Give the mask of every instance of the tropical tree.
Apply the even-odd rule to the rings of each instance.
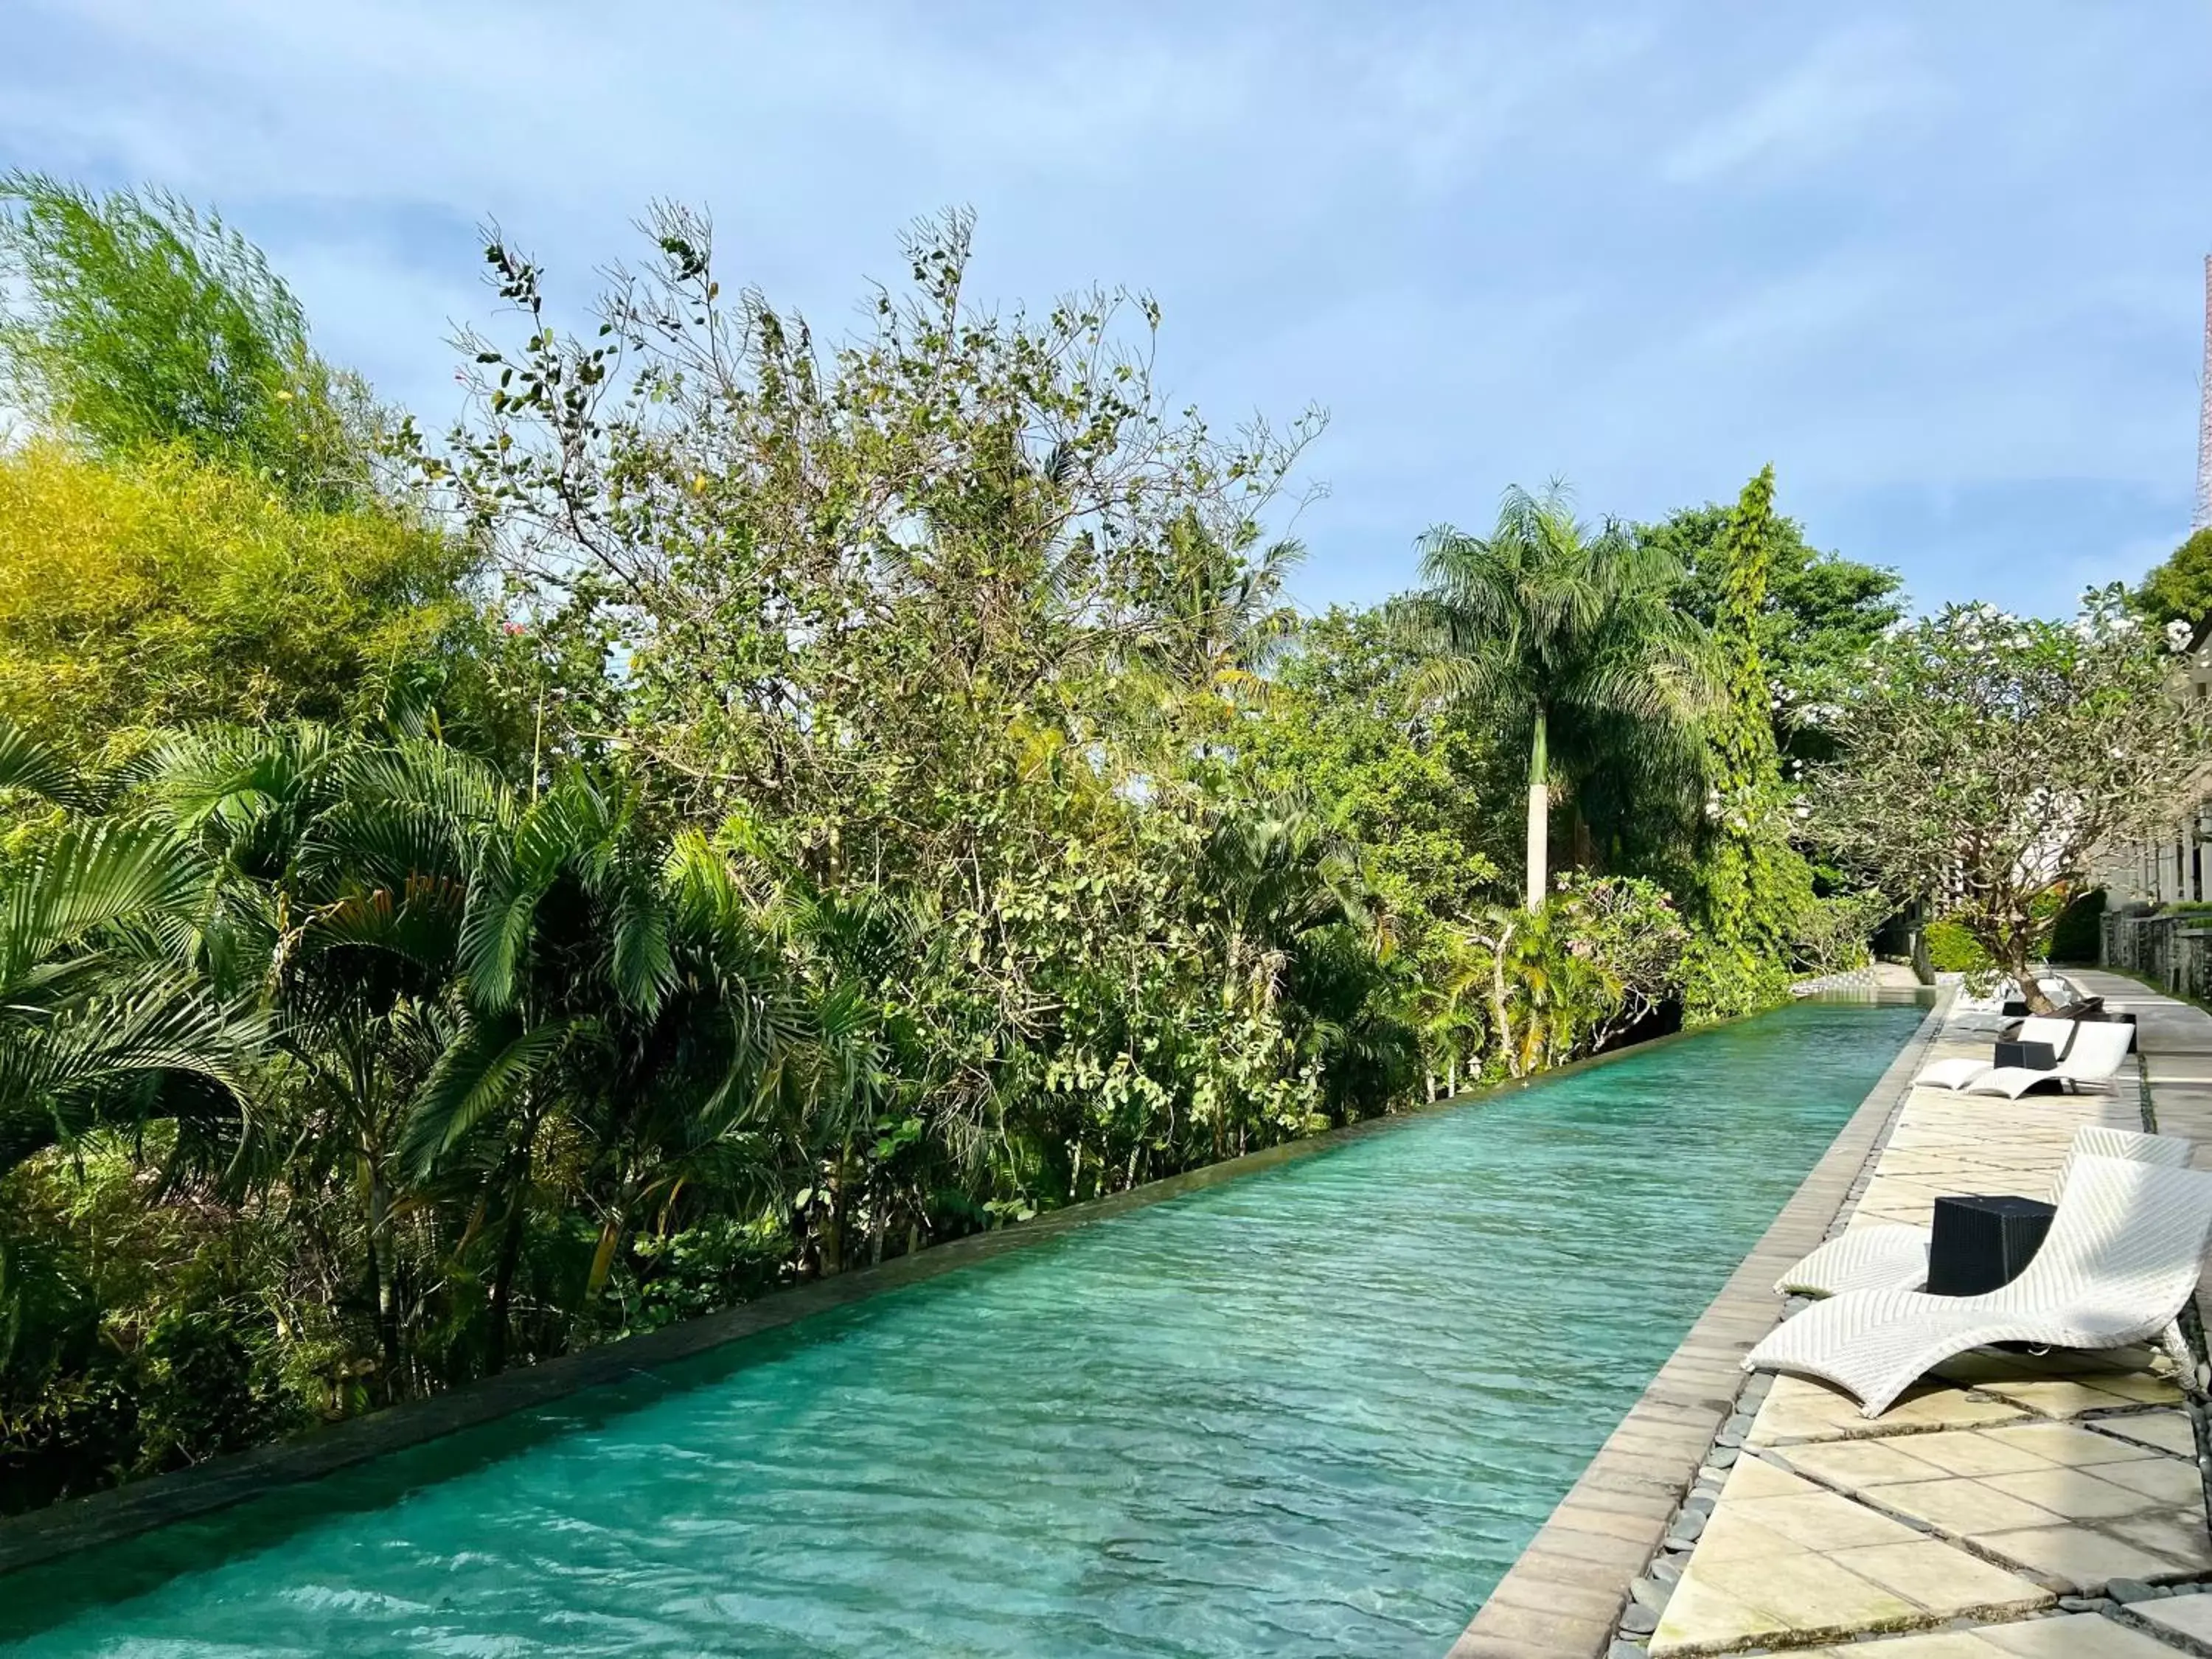
[[[2057,917],[2086,880],[2098,849],[2159,829],[2185,804],[2187,781],[2212,757],[2212,707],[2176,695],[2174,646],[2130,615],[2121,586],[2090,592],[2073,623],[2019,618],[1986,605],[1953,605],[1887,642],[1875,653],[1863,685],[1840,706],[1832,726],[1840,757],[1810,773],[1811,830],[1843,865],[1899,905],[1922,900],[1952,919],[2015,981],[2036,1012],[2051,1012],[2033,971]]]
[[[2212,528],[2198,530],[2181,544],[2169,557],[2148,572],[2132,597],[2138,613],[2153,626],[2160,628],[2178,619],[2201,631],[2207,620],[2212,620]]]
[[[1546,896],[1552,791],[1558,757],[1580,775],[1596,770],[1603,757],[1631,755],[1638,746],[1680,748],[1691,720],[1711,701],[1714,679],[1703,630],[1669,603],[1680,573],[1672,559],[1610,522],[1595,530],[1575,517],[1566,489],[1556,482],[1539,495],[1509,488],[1491,534],[1478,538],[1446,526],[1431,530],[1421,541],[1423,589],[1396,607],[1407,639],[1428,656],[1425,689],[1440,704],[1474,701],[1528,732],[1524,908],[1540,909]]]
[[[1496,860],[1521,831],[1519,799],[1501,812],[1500,775],[1512,763],[1468,708],[1440,714],[1425,706],[1419,686],[1422,662],[1379,611],[1338,608],[1307,623],[1272,670],[1268,698],[1237,725],[1234,739],[1241,768],[1259,793],[1301,793],[1357,857],[1367,908],[1377,932],[1400,1015],[1419,1030],[1430,1092],[1456,1091],[1462,1073],[1478,1070],[1487,1028],[1478,1004],[1454,993],[1461,957],[1454,924],[1492,898],[1499,875]]]
[[[48,1146],[71,1144],[94,1128],[176,1119],[204,1139],[235,1130],[261,1029],[252,1008],[212,997],[193,968],[173,947],[189,930],[201,896],[202,873],[184,848],[158,828],[124,823],[65,829],[8,875],[0,949],[0,1175]]]
[[[170,446],[106,462],[58,441],[43,438],[0,455],[0,714],[80,757],[144,742],[150,729],[210,721],[338,720],[376,712],[422,684],[436,688],[448,715],[488,711],[500,701],[492,667],[507,638],[491,626],[473,589],[478,556],[467,544],[402,508],[368,503],[328,507],[289,501],[254,476]]]
[[[1569,876],[1538,911],[1490,905],[1455,929],[1462,950],[1455,996],[1485,1000],[1498,1059],[1508,1076],[1517,1078],[1601,1048],[1680,994],[1689,933],[1664,891],[1644,878]]]
[[[717,1157],[744,1139],[807,1030],[763,929],[744,915],[717,861],[695,836],[666,851],[641,828],[636,792],[570,769],[526,795],[482,762],[430,740],[362,741],[308,726],[258,732],[211,732],[180,739],[160,751],[145,788],[244,890],[237,908],[273,965],[283,1041],[319,1120],[317,1135],[357,1170],[369,1197],[363,1244],[388,1362],[398,1361],[389,1218],[395,1189],[465,1188],[492,1245],[487,1285],[483,1367],[497,1370],[507,1357],[512,1298],[535,1203],[567,1201],[545,1192],[544,1163],[555,1145],[591,1164],[598,1233],[584,1294],[597,1297],[639,1216],[684,1181],[708,1187]]]
[[[1785,758],[1825,758],[1829,752],[1820,728],[1802,711],[1824,706],[1854,679],[1870,647],[1904,616],[1901,579],[1895,571],[1814,548],[1796,520],[1769,507],[1762,544],[1766,580],[1749,629],[1771,690],[1769,708],[1777,746]],[[1675,558],[1684,574],[1674,603],[1710,629],[1720,625],[1737,558],[1729,531],[1741,502],[1685,507],[1655,523],[1638,525],[1633,532],[1640,543]]]
[[[0,875],[0,1176],[48,1146],[73,1144],[94,1128],[176,1118],[203,1142],[235,1131],[261,1028],[252,1007],[211,994],[194,958],[209,873],[187,847],[158,824],[122,821],[68,825],[38,841]],[[94,793],[56,752],[14,727],[0,725],[0,787],[69,807],[85,804]]]
[[[1701,927],[1694,950],[1686,1014],[1692,1021],[1729,1017],[1778,1001],[1784,993],[1796,941],[1814,906],[1811,867],[1790,843],[1792,804],[1784,788],[1770,710],[1776,701],[1759,641],[1774,560],[1773,470],[1769,465],[1747,484],[1724,526],[1717,556],[1720,596],[1711,635],[1725,692],[1705,722],[1708,822],[1697,868]]]
[[[104,195],[43,175],[18,172],[0,178],[0,368],[10,401],[46,427],[112,458],[174,445],[277,484],[289,495],[330,507],[356,499],[368,489],[374,419],[365,387],[311,350],[301,304],[258,249],[214,216],[162,191],[118,191]]]

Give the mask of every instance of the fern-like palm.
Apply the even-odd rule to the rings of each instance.
[[[68,1143],[94,1127],[173,1116],[196,1133],[235,1122],[244,1097],[244,1077],[263,1036],[260,1020],[245,1003],[213,995],[194,964],[178,956],[202,902],[208,872],[190,847],[160,826],[122,822],[67,826],[0,880],[0,1175],[46,1146]]]

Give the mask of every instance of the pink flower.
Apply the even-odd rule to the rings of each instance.
[[[510,621],[502,623],[503,632],[511,636],[520,636],[527,633],[526,625],[515,622]]]

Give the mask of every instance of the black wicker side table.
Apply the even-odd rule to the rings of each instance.
[[[1939,1196],[1934,1206],[1927,1289],[1931,1295],[1977,1296],[1999,1288],[2018,1276],[2042,1245],[2055,1212],[2052,1205],[2023,1196]]]

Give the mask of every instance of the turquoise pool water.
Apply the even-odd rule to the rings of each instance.
[[[24,1656],[1182,1656],[1440,1655],[1907,1037],[1919,1009],[1805,1004],[1464,1108],[1418,1117],[1315,1157],[1146,1207],[592,1395],[96,1553],[0,1579],[0,1641]]]

